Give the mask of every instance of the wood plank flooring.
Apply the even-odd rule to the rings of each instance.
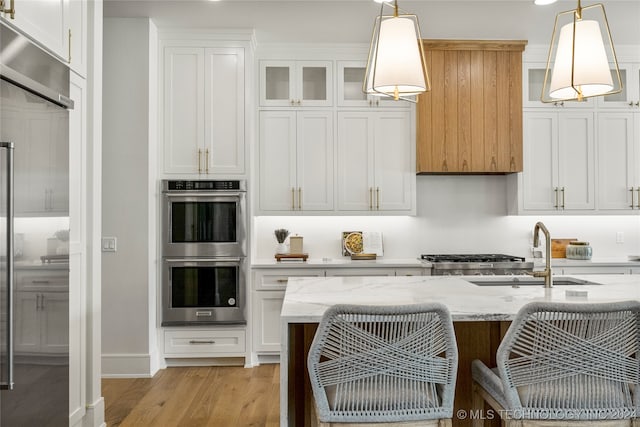
[[[275,427],[279,425],[279,364],[267,364],[255,368],[231,367],[172,367],[160,371],[151,379],[102,379],[102,391],[105,401],[105,420],[108,427],[181,426],[185,427],[210,426],[230,427],[239,426],[252,426]]]

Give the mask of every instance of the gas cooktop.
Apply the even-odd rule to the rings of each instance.
[[[482,263],[513,262],[524,262],[526,258],[501,254],[427,254],[423,254],[419,257],[423,260],[438,263],[438,262],[461,263],[482,262]]]

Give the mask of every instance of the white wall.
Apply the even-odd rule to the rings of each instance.
[[[406,216],[306,217],[255,217],[254,222],[254,259],[273,259],[276,242],[272,232],[277,228],[286,228],[293,234],[298,233],[304,237],[304,246],[311,258],[341,258],[341,230],[382,231],[385,258],[414,258],[423,253],[503,253],[529,257],[534,224],[541,219],[549,229],[553,238],[573,237],[590,242],[594,250],[594,257],[625,257],[630,254],[640,254],[640,216],[507,216],[506,176],[417,176],[417,215],[413,217]],[[616,244],[616,234],[619,230],[624,233],[624,243]]]
[[[150,174],[154,174],[155,148],[150,148],[150,139],[155,145],[155,120],[150,110],[150,86],[156,71],[150,74],[150,45],[155,39],[155,28],[149,19],[106,19],[104,23],[103,182],[102,194],[103,236],[117,237],[117,253],[103,253],[102,262],[102,355],[103,376],[148,376],[156,369],[155,318],[156,304],[150,304],[155,298],[155,276],[149,266],[155,262],[155,203],[150,190]]]

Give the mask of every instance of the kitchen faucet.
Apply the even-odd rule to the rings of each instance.
[[[551,241],[550,234],[548,230],[545,225],[541,222],[537,222],[534,227],[533,246],[534,248],[539,246],[539,232],[541,229],[545,236],[545,244],[546,242],[545,253],[546,259],[544,271],[534,271],[527,273],[535,277],[544,277],[544,287],[549,288],[553,287],[553,283],[551,267]]]

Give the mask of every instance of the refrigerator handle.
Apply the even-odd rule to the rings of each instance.
[[[7,239],[6,246],[7,268],[6,276],[7,286],[7,317],[6,321],[7,329],[6,339],[7,357],[7,365],[6,380],[0,381],[0,389],[5,390],[13,390],[14,383],[13,380],[14,355],[13,342],[13,288],[14,266],[14,201],[13,194],[14,190],[13,175],[13,166],[14,144],[11,142],[0,142],[0,149],[7,151],[6,177],[7,181],[6,208],[7,212],[6,229]]]

